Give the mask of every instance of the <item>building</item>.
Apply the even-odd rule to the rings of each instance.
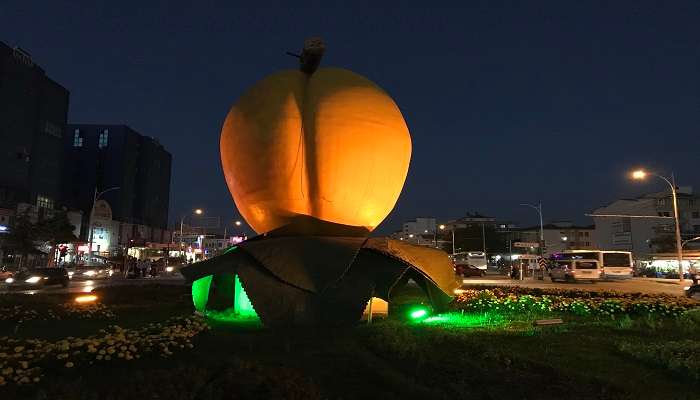
[[[59,150],[65,133],[69,103],[69,91],[48,77],[43,69],[36,64],[27,52],[17,47],[13,48],[0,41],[0,166],[0,208],[14,211],[19,203],[31,204],[46,209],[57,208],[61,195],[62,154]]]
[[[646,194],[636,198],[617,200],[594,211],[593,215],[615,215],[606,217],[594,217],[596,227],[595,238],[601,249],[631,251],[636,258],[644,258],[653,253],[657,253],[671,250],[675,248],[674,238],[675,232],[672,195],[669,191]],[[700,196],[693,193],[692,187],[680,187],[677,191],[680,225],[683,239],[689,239],[700,235]],[[687,245],[688,249],[696,248],[700,242],[692,242]],[[626,214],[635,217],[625,217]]]
[[[542,230],[544,239],[544,252],[545,256],[566,250],[581,249],[596,249],[597,245],[594,239],[595,225],[578,226],[569,221],[554,221],[554,222],[544,225]],[[540,242],[540,226],[533,226],[535,227],[522,228],[518,230],[515,236],[515,242],[536,243]]]
[[[104,201],[109,209],[109,222],[104,218],[100,219],[110,237],[106,250],[102,244],[99,251],[113,251],[118,247],[149,242],[170,243],[170,235],[167,228],[172,157],[156,139],[142,135],[125,125],[69,124],[63,142],[64,165],[62,200],[69,208],[83,211],[86,219],[91,215],[96,194],[102,193],[97,200]],[[81,239],[88,241],[90,237],[89,220],[84,223],[85,228],[81,233]],[[93,239],[97,228],[93,222]],[[93,242],[93,251],[97,251],[96,246]],[[119,226],[114,233],[113,226]]]

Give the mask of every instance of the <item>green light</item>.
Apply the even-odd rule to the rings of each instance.
[[[195,309],[200,312],[205,312],[209,296],[209,291],[213,276],[211,275],[195,280],[192,284],[192,297]]]
[[[452,312],[431,316],[420,321],[419,322],[420,324],[444,328],[472,328],[501,326],[507,324],[506,318],[502,315],[498,313],[491,313],[465,314]]]
[[[248,296],[243,287],[239,277],[235,274],[235,290],[234,309],[234,313],[242,316],[258,318],[257,314]]]
[[[424,308],[413,309],[409,314],[410,318],[414,319],[419,319],[424,317],[428,315],[428,311]]]
[[[237,249],[237,246],[233,246],[231,247],[226,250],[225,250],[223,254],[227,254]]]

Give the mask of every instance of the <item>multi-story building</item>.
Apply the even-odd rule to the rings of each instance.
[[[0,41],[0,208],[7,210],[16,210],[17,205],[21,203],[29,204],[45,209],[55,209],[59,204],[61,193],[62,156],[60,150],[65,131],[69,102],[69,91],[48,77],[43,69],[36,64],[27,52],[17,47],[13,48]]]
[[[569,221],[554,221],[551,223],[544,225],[542,230],[544,241],[544,252],[545,256],[565,250],[580,249],[596,249],[596,243],[594,239],[595,226],[591,225],[585,226],[578,226]],[[535,227],[522,228],[517,231],[515,235],[515,241],[530,243],[539,243],[540,239],[540,226],[533,226]]]
[[[142,135],[125,125],[69,124],[63,143],[63,150],[65,167],[63,173],[63,201],[69,208],[82,210],[88,220],[95,201],[95,195],[105,191],[98,199],[106,202],[110,210],[110,219],[118,224],[117,234],[111,236],[109,248],[121,245],[150,242],[161,243],[171,242],[167,231],[172,157],[156,139]],[[90,223],[86,219],[81,238],[89,240]],[[111,227],[113,223],[103,222]],[[102,247],[100,251],[108,251]]]
[[[643,195],[637,198],[617,200],[594,211],[593,215],[609,215],[594,218],[596,227],[595,240],[602,249],[632,251],[636,258],[643,258],[651,253],[667,250],[660,247],[659,242],[666,238],[674,247],[673,236],[675,231],[672,196],[669,190]],[[680,225],[683,238],[688,239],[700,235],[700,196],[693,193],[692,187],[680,187],[677,191]],[[699,242],[692,242],[687,245],[688,250],[696,246]]]

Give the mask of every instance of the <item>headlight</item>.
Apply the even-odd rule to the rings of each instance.
[[[93,276],[97,273],[93,270],[88,270],[83,273],[83,275],[89,276]]]
[[[37,276],[33,276],[25,280],[26,283],[38,283],[36,282],[40,281],[41,277]]]
[[[71,277],[75,274],[74,273],[73,271],[68,271],[68,274],[69,278],[73,278]]]
[[[166,272],[171,272],[175,269],[174,268],[169,266],[170,267],[167,267],[165,268]]]
[[[14,279],[12,277],[8,277],[7,279],[6,277],[5,283],[10,284],[14,282]]]
[[[686,286],[685,288],[684,286],[684,291],[686,291],[690,289],[690,286]],[[10,278],[9,278],[7,279],[12,279]]]

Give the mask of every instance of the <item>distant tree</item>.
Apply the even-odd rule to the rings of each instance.
[[[9,253],[21,256],[18,267],[22,267],[28,255],[37,253],[37,232],[36,225],[32,223],[27,210],[15,216],[12,226],[11,225],[8,233],[4,235],[3,246]]]
[[[60,211],[53,214],[51,218],[42,220],[36,224],[37,239],[47,243],[52,246],[62,243],[68,243],[77,239],[73,232],[76,227],[69,222],[66,211]]]

